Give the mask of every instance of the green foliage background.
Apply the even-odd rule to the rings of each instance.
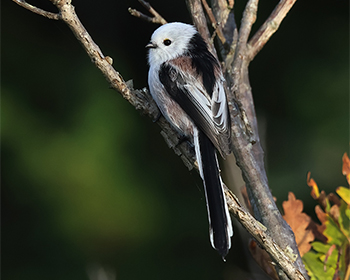
[[[5,279],[88,279],[86,271],[91,265],[100,264],[115,271],[118,279],[225,279],[238,275],[237,268],[249,270],[238,250],[245,244],[234,244],[225,264],[209,244],[205,203],[201,183],[196,172],[189,173],[178,158],[167,148],[156,125],[141,115],[115,92],[109,89],[107,83],[91,62],[64,23],[49,20],[29,12],[10,1],[3,1],[2,6],[2,73],[1,77],[2,169],[2,273]],[[348,150],[349,58],[348,54],[349,46],[348,1],[303,1],[299,0],[277,32],[250,66],[252,87],[260,123],[264,132],[268,172],[270,186],[279,203],[286,199],[288,191],[292,191],[305,202],[306,211],[311,215],[314,207],[306,182],[306,173],[310,170],[321,188],[331,193],[333,186],[343,184],[341,172],[341,155]],[[72,2],[84,25],[105,54],[113,58],[115,67],[127,79],[134,79],[135,88],[147,86],[147,68],[145,44],[156,27],[129,16],[127,10],[129,6],[141,8],[137,1],[77,1]],[[170,2],[156,0],[151,3],[168,21],[190,21],[185,4],[179,1]],[[261,1],[255,30],[266,18],[278,1],[266,3]],[[46,0],[30,2],[49,10],[55,11]],[[237,23],[245,2],[237,1]]]

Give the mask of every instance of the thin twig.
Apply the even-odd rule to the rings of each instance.
[[[157,18],[148,16],[135,9],[129,8],[128,9],[129,13],[133,16],[137,17],[145,21],[153,23],[160,23]]]
[[[204,7],[204,9],[205,9],[210,21],[211,21],[212,25],[215,30],[215,31],[218,36],[218,37],[223,45],[227,44],[226,43],[226,39],[222,31],[220,24],[218,24],[213,13],[206,0],[201,0]]]
[[[148,2],[141,0],[138,1],[154,16],[152,17],[148,16],[142,13],[135,9],[129,8],[128,10],[131,15],[139,18],[148,22],[150,22],[163,25],[164,24],[168,23],[167,22]]]
[[[61,19],[61,18],[60,14],[56,13],[49,12],[36,7],[30,4],[23,0],[11,0],[26,9],[32,12],[40,15],[50,19],[57,20]]]
[[[139,1],[150,13],[154,15],[154,17],[159,18],[161,23],[164,24],[168,23],[167,22],[151,5],[147,2],[142,0],[139,0]]]
[[[247,4],[243,13],[243,17],[241,26],[239,30],[239,41],[237,47],[238,49],[239,45],[244,45],[247,43],[251,30],[252,26],[255,22],[257,13],[258,5],[259,0],[249,0]]]
[[[230,88],[232,84],[231,76],[230,72],[232,68],[232,65],[237,43],[238,33],[236,25],[235,16],[233,12],[233,7],[227,6],[231,4],[226,1],[228,0],[211,0],[211,8],[216,19],[220,26],[224,36],[226,42],[229,46],[225,46],[218,44],[218,47],[220,51],[221,57],[223,64],[223,70],[228,87]]]
[[[247,54],[250,61],[254,59],[257,54],[263,47],[274,33],[278,30],[280,24],[294,4],[297,0],[283,0],[279,2],[279,3],[265,22],[254,35],[250,40],[248,44],[248,52]]]

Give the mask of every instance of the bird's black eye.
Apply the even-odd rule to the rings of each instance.
[[[172,43],[171,40],[167,39],[164,39],[163,44],[166,46],[168,46]]]

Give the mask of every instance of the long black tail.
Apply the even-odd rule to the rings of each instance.
[[[230,238],[233,234],[231,220],[226,202],[222,181],[220,176],[219,167],[214,146],[207,136],[202,131],[195,131],[194,135],[197,161],[199,166],[201,176],[203,180],[206,197],[207,208],[209,221],[210,240],[213,248],[217,250],[223,258],[227,255],[231,245],[231,240]]]

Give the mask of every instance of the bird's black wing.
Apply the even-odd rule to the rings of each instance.
[[[166,91],[180,106],[188,115],[199,129],[205,133],[222,155],[229,154],[231,150],[230,133],[230,118],[228,112],[227,102],[222,79],[216,79],[212,86],[212,92],[208,92],[207,87],[203,82],[203,76],[199,75],[192,67],[190,63],[177,64],[175,60],[170,62],[162,64],[159,71],[159,78]]]

